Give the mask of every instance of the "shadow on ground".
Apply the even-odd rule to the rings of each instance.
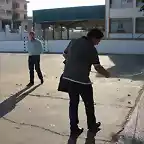
[[[107,69],[112,75],[111,76],[111,77],[116,78],[122,78],[134,80],[138,81],[140,80],[144,81],[144,55],[108,55],[109,59],[115,64],[114,66]]]
[[[144,144],[144,140],[138,139],[132,137],[120,136],[119,141],[118,140],[117,144]]]
[[[95,138],[96,134],[90,133],[92,132],[87,131],[87,136],[85,140],[85,144],[95,144]],[[70,137],[67,144],[77,144],[77,138],[72,138]]]
[[[14,94],[7,99],[1,103],[0,104],[0,118],[4,116],[10,112],[15,108],[16,104],[25,98],[28,94],[32,92],[40,86],[40,84],[39,84],[35,86],[31,88],[32,87],[26,87],[20,91]]]

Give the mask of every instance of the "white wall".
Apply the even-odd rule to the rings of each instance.
[[[144,41],[140,40],[103,40],[97,47],[99,53],[106,54],[144,54]],[[24,43],[23,41],[1,41],[0,44],[0,52],[25,52]],[[49,40],[46,44],[45,52],[58,53],[62,53],[66,46],[68,45],[69,41],[70,40]]]
[[[141,12],[139,12],[139,9],[141,8],[128,8],[116,9],[112,9],[111,7],[110,12],[110,18],[131,18],[142,17],[143,16]]]
[[[28,32],[16,33],[4,32],[0,32],[0,41],[19,41],[24,40],[24,36],[25,37],[27,38],[28,36]]]
[[[140,12],[139,11],[140,8],[136,6],[136,0],[133,0],[133,3],[131,3],[125,4],[127,3],[122,4],[121,0],[112,0],[112,6],[110,9],[110,0],[105,0],[106,2],[106,37],[109,38],[135,38],[140,37],[138,36],[142,34],[137,34],[136,31],[135,26],[136,28],[136,18],[139,17],[144,17],[144,15]],[[109,31],[109,19],[111,19],[112,18],[132,18],[133,28],[132,33],[134,34],[128,34],[122,33],[124,34],[118,33],[109,33],[110,29]],[[141,38],[144,38],[144,35],[142,35]]]
[[[24,52],[24,41],[0,41],[0,52]]]
[[[138,38],[139,39],[143,39],[144,41],[144,34],[138,34],[134,33],[136,34],[125,33],[121,34],[122,33],[110,33],[109,36],[109,38],[115,38],[116,39],[123,38],[126,39],[124,38],[128,39],[129,38],[134,39],[132,38],[137,39]]]

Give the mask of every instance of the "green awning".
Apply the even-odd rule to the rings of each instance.
[[[64,8],[50,9],[38,10],[34,10],[33,13],[33,22],[36,23],[53,23],[57,22],[72,21],[76,21],[93,20],[104,20],[105,18],[105,5],[101,5],[97,6],[88,6],[76,7]]]

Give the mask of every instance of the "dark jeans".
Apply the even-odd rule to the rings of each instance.
[[[43,78],[42,73],[40,67],[40,55],[32,55],[34,56],[29,56],[28,61],[29,70],[30,76],[30,82],[33,83],[34,83],[34,67],[36,71],[40,80],[44,79]]]
[[[69,85],[69,95],[70,99],[69,108],[70,127],[71,131],[75,131],[78,127],[79,120],[78,117],[78,108],[80,96],[80,94],[83,101],[84,101],[85,109],[87,117],[87,121],[88,129],[90,130],[96,125],[96,121],[94,108],[93,91],[92,85],[88,85],[80,84],[72,82],[70,82]]]

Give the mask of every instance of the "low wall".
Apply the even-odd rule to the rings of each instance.
[[[103,40],[97,47],[99,53],[104,54],[144,54],[144,41],[140,40]],[[27,42],[21,41],[0,41],[0,52],[26,52],[27,50],[27,49],[24,44]],[[66,46],[68,45],[69,41],[70,40],[48,40],[50,41],[45,41],[44,51],[48,53],[62,53]]]

